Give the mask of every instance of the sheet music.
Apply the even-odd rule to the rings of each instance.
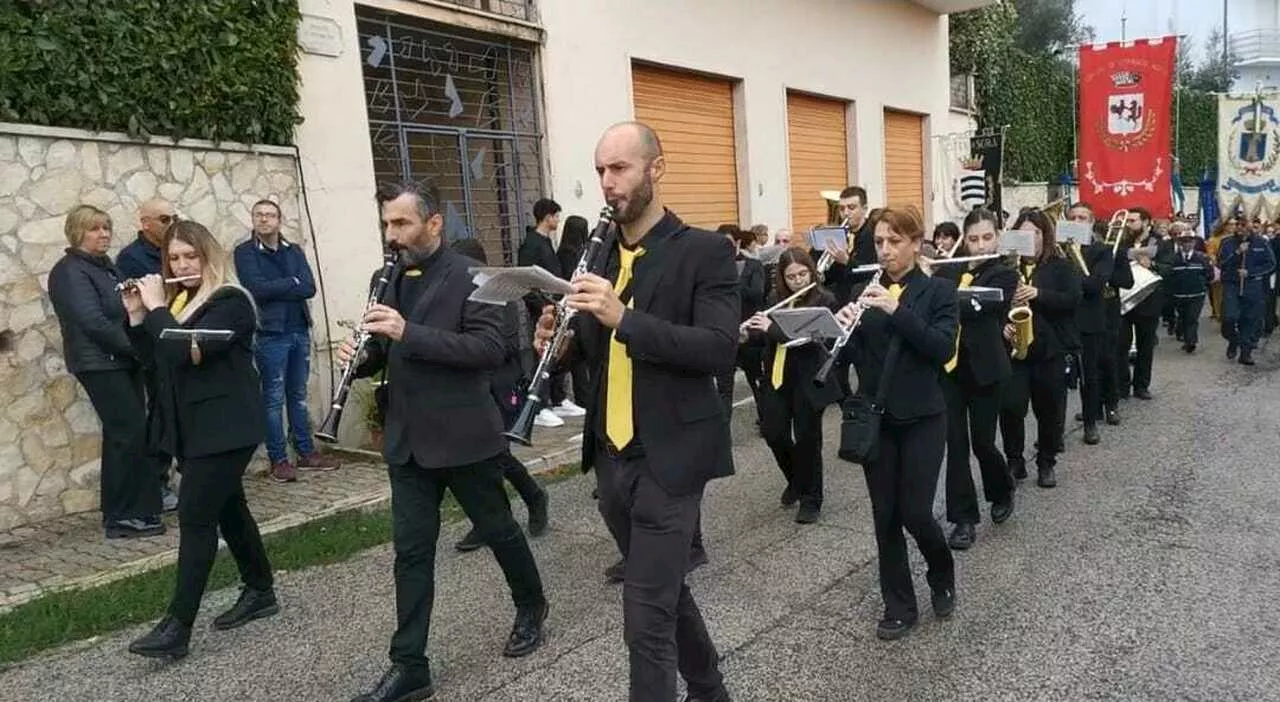
[[[972,287],[957,290],[961,301],[996,302],[1002,302],[1004,299],[1004,291],[999,288],[995,288],[980,286],[970,286]]]
[[[814,250],[823,251],[829,248],[845,248],[847,244],[847,233],[844,227],[817,227],[810,232],[809,238],[811,246]]]
[[[179,339],[189,341],[194,338],[196,341],[211,340],[228,341],[235,336],[234,330],[218,329],[206,329],[166,328],[161,331],[160,336],[161,340]]]
[[[769,314],[770,318],[777,323],[782,332],[790,339],[806,338],[819,340],[836,338],[843,334],[843,329],[832,312],[827,307],[806,307],[802,308],[780,309]]]
[[[1058,220],[1056,224],[1056,233],[1058,241],[1072,241],[1082,246],[1089,245],[1092,241],[1093,235],[1091,226],[1087,224],[1065,220]]]
[[[1022,257],[1032,258],[1036,256],[1034,233],[1029,231],[1015,230],[1007,230],[1001,234],[1000,249],[1003,253],[1015,252]]]
[[[569,282],[538,266],[525,267],[473,267],[468,270],[478,287],[467,299],[486,304],[503,305],[522,298],[530,292],[536,291],[553,295],[571,295],[573,291]]]

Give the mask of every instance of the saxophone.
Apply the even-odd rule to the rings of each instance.
[[[1015,330],[1011,357],[1016,360],[1025,360],[1034,340],[1033,321],[1033,313],[1029,305],[1023,305],[1011,309],[1008,314],[1008,322],[1014,325]],[[1024,281],[1029,284],[1030,282],[1024,274]]]

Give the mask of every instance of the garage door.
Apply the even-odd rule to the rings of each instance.
[[[923,117],[887,110],[884,115],[884,157],[886,184],[886,206],[915,205],[924,215]]]
[[[829,190],[839,191],[848,185],[848,148],[846,114],[847,102],[788,92],[787,99],[788,140],[791,207],[791,229],[801,231],[827,223],[828,207],[819,192]]]
[[[738,189],[732,87],[730,82],[654,67],[633,65],[634,117],[654,128],[662,140],[667,164],[667,172],[660,187],[665,204],[690,225],[712,228],[722,223],[738,223]]]

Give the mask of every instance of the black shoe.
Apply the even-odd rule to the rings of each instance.
[[[1196,349],[1196,344],[1183,344],[1182,349],[1185,353],[1190,354],[1194,353]]]
[[[544,489],[539,491],[538,496],[528,506],[528,528],[530,536],[537,537],[544,535],[548,531],[549,516],[548,512],[549,500],[548,492]]]
[[[1044,488],[1054,488],[1057,484],[1055,470],[1052,466],[1038,468],[1038,473],[1037,486]]]
[[[130,653],[150,658],[159,658],[177,660],[187,656],[191,629],[172,616],[166,616],[146,635],[132,642],[128,648]]]
[[[1014,496],[1011,492],[1005,500],[992,503],[990,512],[991,519],[994,524],[1000,524],[1008,520],[1014,512]]]
[[[1019,481],[1026,479],[1028,475],[1026,464],[1024,459],[1011,459],[1009,462],[1010,473],[1014,480]]]
[[[974,524],[961,523],[957,523],[948,538],[948,544],[951,549],[956,550],[967,550],[972,546],[976,539],[976,533]]]
[[[709,559],[704,548],[697,547],[693,549],[690,556],[688,567],[686,573],[691,573],[698,568],[708,563]]]
[[[932,607],[936,617],[943,619],[950,617],[954,611],[956,598],[954,588],[943,588],[934,590],[931,597]]]
[[[144,538],[162,535],[166,533],[166,528],[158,516],[145,518],[117,520],[106,524],[106,538],[110,539],[133,538]]]
[[[1116,426],[1120,425],[1121,422],[1116,408],[1107,408],[1105,411],[1105,420],[1108,425]]]
[[[817,522],[821,513],[821,508],[816,505],[802,503],[798,510],[794,521],[799,524],[812,524]]]
[[[799,496],[797,492],[789,485],[788,485],[781,494],[780,501],[781,507],[788,507],[792,506],[798,502]]]
[[[257,619],[273,616],[279,612],[279,606],[274,590],[259,591],[248,587],[243,587],[236,603],[228,610],[214,619],[213,626],[216,630],[228,630],[236,628]]]
[[[620,583],[625,580],[626,564],[625,558],[617,562],[606,569],[604,573],[607,583],[612,584]]]
[[[1252,366],[1256,364],[1252,357],[1252,349],[1244,349],[1240,351],[1239,358],[1239,363],[1243,365]]]
[[[598,488],[593,488],[591,495],[593,500],[598,500],[599,498],[598,492]]]
[[[904,637],[915,625],[917,620],[914,618],[906,620],[885,617],[877,624],[876,633],[877,637],[882,640],[895,640]]]
[[[726,688],[722,687],[717,691],[708,696],[701,696],[688,693],[682,698],[682,702],[731,702],[731,698]]]
[[[1234,343],[1229,343],[1226,351],[1226,355],[1227,359],[1235,359],[1238,350],[1238,346]]]
[[[1141,400],[1149,400],[1153,399],[1153,397],[1148,390],[1144,389],[1135,389],[1133,393],[1134,397]]]
[[[1084,416],[1083,412],[1077,412],[1074,416],[1074,420],[1078,422],[1082,422],[1084,420]]]
[[[372,691],[353,698],[350,702],[416,702],[434,697],[435,690],[429,672],[424,674],[411,673],[408,668],[400,664],[394,664],[383,676]]]
[[[514,658],[526,656],[541,646],[543,642],[543,625],[548,613],[548,605],[544,603],[538,607],[523,608],[517,612],[516,618],[511,633],[503,651],[505,657]]]
[[[469,552],[477,550],[487,545],[477,529],[473,527],[463,538],[455,544],[455,549],[460,552]]]
[[[1084,436],[1083,440],[1086,445],[1097,445],[1100,441],[1100,437],[1096,423],[1092,422],[1085,423],[1084,430]]]

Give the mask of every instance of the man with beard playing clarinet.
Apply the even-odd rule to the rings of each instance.
[[[389,650],[391,666],[374,688],[351,702],[403,702],[430,698],[435,691],[426,650],[435,590],[434,567],[444,493],[447,487],[495,555],[509,585],[516,610],[515,623],[502,653],[509,657],[525,656],[540,646],[547,607],[539,571],[523,534],[512,515],[505,490],[502,458],[507,450],[500,413],[490,394],[491,372],[501,367],[507,356],[502,334],[504,308],[467,300],[476,287],[467,268],[474,262],[443,245],[443,218],[436,192],[413,183],[380,188],[378,195],[387,246],[402,253],[381,301],[364,312],[361,329],[371,335],[364,358],[354,359],[355,346],[347,339],[337,351],[342,363],[359,363],[357,375],[365,378],[385,368],[388,386],[384,448],[391,488],[397,625]]]
[[[690,702],[728,702],[716,651],[684,576],[706,481],[733,473],[728,422],[715,388],[714,375],[735,360],[740,304],[733,247],[721,235],[690,228],[664,206],[654,187],[667,170],[658,136],[646,125],[630,121],[609,128],[596,146],[595,163],[605,200],[615,209],[614,223],[588,273],[576,277],[566,305],[579,312],[573,317],[574,335],[567,355],[586,359],[599,381],[594,398],[588,398],[583,441],[583,470],[596,469],[600,511],[626,562],[624,586],[624,636],[629,650],[630,702],[671,702],[676,696],[677,668],[688,684]],[[554,337],[555,308],[547,306],[539,320],[535,343],[540,349]]]

